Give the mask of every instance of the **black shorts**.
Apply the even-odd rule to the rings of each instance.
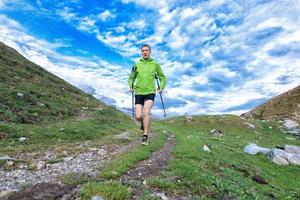
[[[155,97],[155,94],[151,93],[152,94],[142,95],[135,95],[135,104],[139,104],[144,105],[144,103],[146,100],[150,100],[154,101]]]

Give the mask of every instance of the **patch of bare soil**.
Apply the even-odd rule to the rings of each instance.
[[[130,170],[120,178],[120,181],[125,184],[129,184],[132,188],[133,190],[133,194],[131,199],[139,199],[143,194],[144,187],[143,182],[146,178],[153,176],[159,175],[167,166],[169,163],[173,158],[173,156],[171,152],[175,139],[176,138],[172,135],[168,135],[166,139],[165,146],[158,151],[157,151],[152,154],[149,159],[143,161],[138,164],[132,169]]]

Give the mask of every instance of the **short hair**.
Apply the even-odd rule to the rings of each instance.
[[[148,47],[151,52],[151,48],[150,45],[146,44],[145,44],[141,46],[141,51],[143,47]]]

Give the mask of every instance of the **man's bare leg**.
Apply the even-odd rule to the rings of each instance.
[[[143,120],[143,115],[142,117],[143,112],[142,114],[143,108],[144,107],[140,104],[136,104],[135,107],[136,114],[135,112],[136,116],[136,120],[139,120],[137,121],[142,122]]]
[[[144,107],[144,135],[148,135],[150,133],[151,117],[151,110],[153,105],[153,101],[151,100],[147,100],[146,102],[145,100]]]

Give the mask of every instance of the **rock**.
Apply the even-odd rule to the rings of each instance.
[[[67,157],[63,158],[64,162],[67,162],[73,159],[73,157],[69,156],[71,157]]]
[[[40,102],[37,102],[37,105],[41,107],[45,106],[46,105]]]
[[[60,131],[64,131],[66,129],[64,128],[60,128]]]
[[[289,164],[289,160],[288,162],[287,157],[291,156],[291,155],[283,150],[274,148],[270,150],[267,154],[267,156],[269,159],[277,164],[282,165],[287,165]]]
[[[39,160],[41,161],[38,161],[34,163],[34,168],[35,166],[37,170],[40,170],[46,167],[46,162]]]
[[[18,165],[18,168],[21,169],[27,169],[29,167],[25,164],[22,163]]]
[[[300,154],[293,154],[292,156],[288,157],[289,164],[290,163],[296,165],[300,165]]]
[[[186,115],[185,117],[187,121],[190,121],[194,118],[190,115]]]
[[[55,157],[55,153],[50,149],[49,149],[44,153],[46,153],[45,156],[46,159],[51,159]]]
[[[14,164],[14,162],[12,161],[6,161],[6,165],[9,166],[13,166]]]
[[[286,137],[286,139],[291,140],[296,140],[296,138]]]
[[[165,200],[169,200],[169,199],[165,194],[164,192],[157,192],[159,193],[155,193],[155,195],[160,197],[160,199]]]
[[[5,191],[0,191],[0,199],[4,199],[3,198],[8,196],[9,195],[15,191],[7,190],[3,190]]]
[[[204,151],[210,152],[210,150],[208,146],[206,145],[204,145],[203,148]]]
[[[213,128],[210,132],[211,135],[218,136],[222,136],[226,134],[221,130],[216,128],[214,130]]]
[[[246,123],[243,124],[248,125],[249,128],[255,128],[255,125],[248,123],[244,122]]]
[[[101,149],[99,149],[97,153],[99,153],[97,154],[104,156],[102,155],[107,155],[108,154],[107,150]]]
[[[22,97],[20,98],[24,97],[24,94],[19,92],[17,92],[17,97]]]
[[[27,140],[27,138],[25,137],[20,137],[19,140],[21,142],[23,142]]]
[[[145,179],[143,182],[144,187],[145,186],[147,186],[147,181]]]
[[[255,143],[252,143],[248,145],[244,148],[244,152],[249,154],[254,155],[258,153],[261,153],[265,155],[270,151],[270,149],[257,146]]]
[[[97,195],[98,196],[94,196],[90,199],[93,200],[103,200],[103,198],[101,196]]]
[[[291,130],[287,131],[287,133],[293,135],[300,136],[300,130],[298,129],[293,129],[295,130]]]
[[[293,130],[297,128],[299,125],[297,122],[290,119],[285,119],[284,122],[283,126],[287,129],[289,130]]]
[[[298,154],[300,154],[300,147],[296,146],[289,145],[285,145],[284,148],[285,151],[289,153]]]
[[[0,160],[7,160],[5,161],[10,160],[17,160],[9,156],[5,155],[6,156],[0,157]]]
[[[132,134],[128,132],[123,132],[123,133],[116,135],[113,136],[114,139],[121,139],[130,141],[131,139],[130,135]]]

